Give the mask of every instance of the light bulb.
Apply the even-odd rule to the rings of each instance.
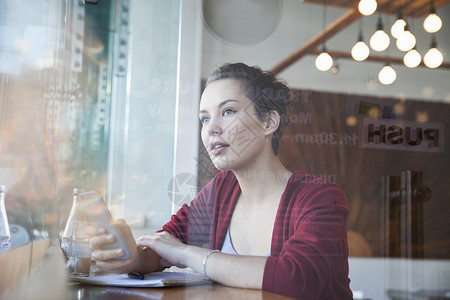
[[[429,33],[434,33],[440,30],[442,26],[442,21],[438,15],[432,10],[428,16],[426,18],[423,23],[423,26],[426,32],[427,31]]]
[[[353,47],[351,51],[351,54],[353,58],[357,61],[363,61],[369,56],[370,50],[368,46],[363,42],[365,41],[358,41]]]
[[[430,49],[429,49],[427,53],[424,56],[424,64],[429,68],[436,68],[438,67],[442,64],[443,60],[443,56],[441,52],[436,48],[435,47]]]
[[[399,38],[399,35],[404,32],[404,27],[405,29],[406,24],[405,20],[400,17],[394,22],[394,23],[391,28],[391,34],[395,39]]]
[[[393,83],[396,79],[396,73],[394,69],[389,65],[385,65],[381,70],[378,75],[378,78],[381,83],[385,85],[389,85]]]
[[[372,49],[379,52],[383,51],[387,49],[390,43],[390,39],[388,35],[381,29],[382,30],[377,30],[372,36],[370,39],[370,45]]]
[[[403,60],[404,64],[409,68],[414,68],[418,66],[420,64],[421,60],[421,56],[419,52],[415,49],[412,49],[405,54]]]
[[[322,52],[322,53],[318,55],[315,62],[316,68],[321,71],[326,71],[330,69],[332,67],[333,61],[332,57],[325,51]]]
[[[416,39],[414,35],[406,28],[404,29],[406,30],[402,33],[401,33],[396,42],[397,48],[402,51],[408,51],[412,49],[415,45],[416,43]]]
[[[377,7],[377,3],[376,0],[361,0],[358,5],[358,9],[361,14],[367,16],[371,15],[372,14],[376,11]]]

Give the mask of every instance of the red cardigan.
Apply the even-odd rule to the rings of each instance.
[[[295,171],[291,177],[281,198],[274,226],[271,247],[271,255],[267,259],[264,271],[262,289],[268,291],[291,297],[305,299],[352,299],[352,293],[349,287],[347,233],[346,223],[349,210],[344,193],[337,185],[306,175],[301,171]],[[221,249],[240,191],[238,182],[232,171],[222,171],[204,187],[190,205],[183,205],[180,209],[163,228],[186,244],[201,246],[207,244],[210,249]]]

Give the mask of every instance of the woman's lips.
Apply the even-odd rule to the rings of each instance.
[[[225,143],[217,142],[215,142],[210,145],[210,153],[215,156],[222,154],[222,153],[228,149],[229,145]]]

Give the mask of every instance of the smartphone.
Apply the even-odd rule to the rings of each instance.
[[[100,196],[96,191],[90,191],[79,194],[80,203],[82,208],[86,215],[88,220],[91,225],[104,228],[109,233],[115,235],[115,241],[107,245],[104,249],[110,250],[111,249],[124,248],[125,254],[116,259],[128,259],[130,256],[129,250],[122,236],[120,231],[114,223],[113,225],[113,219],[110,213],[102,196]]]

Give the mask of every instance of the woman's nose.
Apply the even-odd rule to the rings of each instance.
[[[208,125],[208,134],[211,136],[216,135],[220,135],[222,132],[220,124],[216,121],[212,119],[211,119]]]

